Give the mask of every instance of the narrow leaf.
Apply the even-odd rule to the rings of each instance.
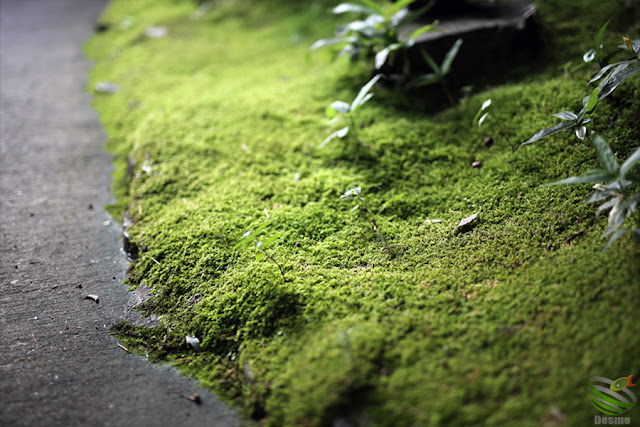
[[[615,62],[617,63],[610,64],[602,68],[588,83],[592,83],[598,80],[611,69],[620,65],[624,65],[625,67],[632,64],[638,62],[635,60],[626,60],[628,61]]]
[[[322,39],[317,41],[312,44],[310,48],[312,50],[316,50],[322,47],[335,44],[349,42],[349,39],[344,37],[338,37],[340,38],[336,38]]]
[[[606,244],[603,249],[603,251],[607,249],[621,236],[629,230],[626,229],[618,229],[610,238]],[[605,235],[602,236],[605,237]]]
[[[356,108],[360,104],[362,100],[367,94],[371,89],[376,82],[381,78],[381,74],[377,74],[366,84],[361,88],[357,96],[354,100],[351,106],[352,110]]]
[[[552,115],[556,117],[566,121],[577,121],[578,117],[575,113],[568,111],[564,111],[559,113],[554,114]]]
[[[621,179],[625,179],[624,178],[629,169],[631,169],[640,159],[640,146],[622,165],[619,172],[620,174]]]
[[[553,182],[546,185],[554,185],[575,184],[598,183],[608,180],[611,176],[605,171],[593,171],[589,174],[584,176],[578,176],[572,177],[558,181]]]
[[[407,44],[411,46],[415,43],[416,39],[421,35],[427,32],[433,31],[434,28],[439,24],[439,20],[435,20],[432,24],[425,25],[421,27],[418,28],[411,33],[409,40]]]
[[[360,102],[358,106],[359,107],[363,105],[375,95],[372,93],[368,93]]]
[[[491,113],[487,112],[478,120],[478,127],[480,127],[485,120],[489,115]]]
[[[234,250],[247,246],[253,241],[256,239],[256,234],[250,236],[246,236],[231,249]]]
[[[441,78],[439,75],[432,73],[428,74],[425,74],[414,79],[410,82],[409,86],[414,87],[420,87],[425,86],[439,82]]]
[[[390,11],[391,14],[395,14],[399,12],[401,10],[405,8],[415,1],[416,0],[398,0],[391,6]]]
[[[350,127],[346,127],[334,132],[327,137],[320,145],[320,148],[326,145],[327,143],[336,138],[341,138],[345,137],[348,133]]]
[[[422,48],[420,48],[420,52],[425,61],[429,66],[436,74],[440,74],[440,68],[438,65],[428,53]]]
[[[590,96],[585,108],[586,108],[586,112],[589,113],[594,109],[597,104],[598,100],[599,89],[600,88],[596,87]]]
[[[281,236],[281,233],[277,233],[272,236],[264,241],[262,246],[266,249],[267,248]]]
[[[383,16],[385,15],[385,11],[380,5],[375,2],[371,0],[360,0],[360,1],[373,11],[378,14],[378,15]]]
[[[351,107],[348,103],[341,101],[336,101],[331,104],[330,104],[329,108],[333,109],[341,113],[347,113],[349,112]]]
[[[406,26],[410,24],[418,19],[423,15],[431,8],[435,1],[431,1],[430,3],[414,11],[404,18],[399,24],[400,25]],[[433,24],[434,27],[438,25],[439,21],[435,20]]]
[[[611,20],[611,17],[600,29],[596,37],[596,49],[595,47],[596,53],[595,57],[599,57],[600,51],[602,49],[602,45],[605,31],[607,27]]]
[[[441,71],[442,75],[448,74],[452,64],[459,51],[463,41],[462,39],[458,39],[453,45],[447,53],[444,59],[442,64]]]
[[[566,121],[554,126],[550,128],[543,129],[535,134],[528,140],[521,144],[521,146],[527,145],[539,140],[548,136],[568,129],[576,126],[576,123]]]
[[[381,9],[378,11],[374,10],[371,8],[355,4],[347,3],[342,3],[332,9],[332,14],[341,14],[350,12],[367,14],[371,15],[372,14],[376,14],[383,15],[383,11]]]
[[[601,100],[613,92],[624,80],[640,70],[640,66],[636,67],[630,67],[628,68],[621,65],[613,71],[610,77],[599,85],[600,93],[599,99]]]
[[[392,15],[389,20],[390,22],[392,27],[396,27],[400,25],[407,16],[409,16],[409,9],[407,8],[402,8]]]
[[[592,137],[592,141],[597,153],[600,162],[603,167],[609,174],[614,175],[618,175],[619,171],[619,167],[616,159],[615,158],[614,154],[609,145],[600,135],[593,133]]]
[[[375,57],[375,66],[376,70],[379,69],[383,66],[386,61],[390,51],[388,47],[378,52]]]
[[[612,199],[598,207],[598,212],[606,211],[606,210],[610,209],[617,204],[621,202],[621,198],[617,197],[617,198]]]

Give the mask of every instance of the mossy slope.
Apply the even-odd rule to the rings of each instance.
[[[308,53],[309,43],[332,32],[336,21],[326,13],[327,2],[221,1],[197,19],[191,1],[113,1],[102,19],[114,27],[93,37],[86,49],[97,62],[91,81],[112,81],[121,87],[115,94],[97,94],[95,100],[116,155],[116,210],[129,212],[132,239],[143,249],[127,280],[132,287],[144,282],[157,293],[146,308],[162,315],[162,326],[152,331],[120,324],[122,337],[179,366],[270,425],[325,425],[340,417],[382,425],[541,424],[557,406],[571,425],[585,425],[594,414],[586,398],[586,382],[591,375],[617,377],[637,371],[640,348],[640,266],[637,247],[626,237],[602,254],[605,218],[581,202],[589,192],[588,186],[544,187],[550,181],[585,172],[597,165],[594,149],[565,133],[513,154],[496,129],[489,127],[497,143],[487,150],[471,121],[482,100],[493,98],[492,111],[514,141],[522,142],[538,130],[556,122],[550,113],[577,108],[588,89],[584,83],[592,68],[563,73],[557,66],[571,60],[576,65],[603,21],[614,15],[605,45],[612,51],[623,34],[638,36],[638,26],[629,26],[620,3],[597,1],[572,2],[540,1],[538,6],[548,41],[560,51],[546,56],[547,70],[481,92],[440,114],[424,114],[382,87],[359,114],[361,145],[336,140],[323,149],[316,148],[329,132],[324,108],[335,99],[351,100],[368,75],[361,68]],[[593,127],[611,143],[621,160],[640,144],[640,80],[635,75],[598,109]],[[243,234],[268,220],[264,236],[282,233],[269,251],[285,270],[286,283],[273,261],[256,261],[254,252],[233,250]],[[338,198],[346,189],[359,185],[380,226],[375,233],[364,210],[350,212],[355,203]],[[452,232],[460,219],[480,211],[476,226],[466,234]],[[167,25],[170,35],[159,40],[141,35],[149,25]],[[184,342],[186,334],[198,336],[205,351],[195,354]]]

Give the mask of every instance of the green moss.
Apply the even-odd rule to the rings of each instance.
[[[110,138],[108,147],[116,156],[114,212],[128,211],[131,238],[143,249],[126,282],[133,287],[145,282],[157,295],[145,308],[163,316],[160,328],[152,330],[120,324],[114,331],[129,344],[175,364],[268,425],[325,425],[340,417],[380,425],[541,424],[553,406],[566,413],[570,425],[585,425],[593,414],[584,390],[590,375],[617,377],[638,369],[640,276],[637,247],[626,237],[601,254],[606,218],[581,201],[589,194],[588,186],[546,187],[542,184],[592,169],[598,164],[593,149],[567,134],[555,135],[515,154],[491,122],[480,131],[470,125],[483,100],[493,98],[492,112],[513,141],[520,142],[557,121],[550,114],[567,109],[576,110],[589,90],[584,84],[593,68],[576,68],[602,22],[613,16],[605,47],[611,51],[623,35],[638,35],[637,23],[623,19],[626,11],[618,1],[537,2],[546,37],[553,52],[518,81],[483,89],[454,108],[434,115],[409,107],[407,97],[383,88],[358,113],[360,145],[336,140],[321,150],[316,147],[330,132],[324,108],[335,99],[351,100],[367,77],[365,69],[307,51],[310,43],[331,33],[338,20],[325,12],[331,2],[222,1],[197,20],[192,2],[175,0],[126,2],[115,0],[102,19],[113,24],[112,30],[93,36],[86,49],[97,62],[91,81],[112,81],[121,87],[116,94],[96,94],[95,102]],[[634,76],[598,107],[593,127],[611,143],[619,159],[626,158],[639,144],[640,79]],[[286,282],[273,261],[257,262],[252,250],[233,250],[245,232],[267,221],[265,236],[282,233],[269,250],[285,271]],[[354,186],[362,186],[364,198],[377,217],[378,231],[373,231],[366,212],[338,196]],[[150,25],[167,25],[169,37],[151,40],[141,34]],[[471,232],[453,233],[460,219],[481,212]],[[200,338],[204,352],[194,354],[183,339],[188,334]],[[484,131],[497,141],[492,148],[483,147]]]

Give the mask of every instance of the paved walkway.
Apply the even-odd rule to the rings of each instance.
[[[197,388],[195,382],[180,376],[172,369],[148,364],[140,357],[125,353],[108,333],[109,326],[121,319],[129,297],[123,287],[118,287],[127,266],[120,250],[120,229],[104,212],[103,207],[110,198],[110,157],[103,150],[104,135],[84,89],[90,65],[81,52],[82,43],[91,35],[93,23],[105,5],[103,0],[0,0],[0,426],[49,426],[109,425],[126,426],[229,426],[238,424],[237,418],[213,395]],[[197,405],[183,397],[195,393],[202,395],[202,405]],[[89,294],[99,295],[99,304],[84,297]]]

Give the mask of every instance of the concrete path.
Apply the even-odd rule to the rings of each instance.
[[[124,288],[117,286],[124,274],[126,262],[121,252],[120,227],[105,214],[103,208],[110,198],[110,156],[103,151],[104,136],[95,113],[89,106],[91,98],[84,92],[90,65],[81,52],[82,43],[91,35],[93,25],[105,4],[104,0],[0,0],[0,426],[106,426],[230,426],[239,424],[235,415],[212,394],[196,388],[196,383],[177,374],[175,370],[148,364],[140,357],[125,353],[108,333],[108,327],[122,318],[129,296]],[[198,405],[183,397],[195,393],[202,395],[202,404]],[[99,304],[84,297],[89,294],[99,295]]]

